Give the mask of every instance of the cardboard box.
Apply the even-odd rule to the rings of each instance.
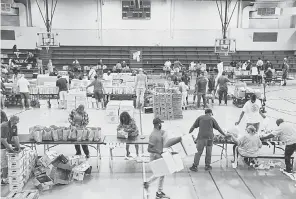
[[[18,184],[24,181],[24,175],[18,175],[20,176],[12,177],[8,177],[9,184]]]
[[[182,136],[182,138],[181,143],[184,150],[187,156],[191,155],[195,155],[193,154],[197,153],[196,143],[195,145],[193,138],[191,134],[186,134],[188,135]]]
[[[34,190],[23,190],[25,191],[18,192],[14,192],[14,191],[9,193],[6,197],[6,199],[38,199],[39,197],[39,192]]]
[[[56,160],[56,157],[57,159],[59,155],[54,151],[47,151],[44,156],[42,156],[39,160],[42,164],[42,165],[46,167],[50,165],[52,162]]]
[[[49,190],[51,189],[53,185],[53,181],[52,180],[48,175],[44,174],[39,176],[34,179],[33,178],[33,182],[34,186],[35,186],[41,191]]]
[[[84,176],[87,170],[91,167],[88,162],[85,162],[77,166],[73,169],[73,179],[80,181],[82,181],[84,178]]]
[[[72,166],[76,166],[81,164],[82,163],[86,161],[86,158],[83,156],[76,155],[74,156],[69,156],[68,159],[69,160],[68,164]]]
[[[66,185],[70,183],[72,180],[73,174],[71,170],[59,168],[58,167],[54,167],[51,172],[50,177],[52,179],[54,184],[62,184]],[[70,168],[69,166],[68,168]]]
[[[22,168],[14,169],[9,169],[8,172],[8,176],[11,177],[17,177],[21,175],[23,175],[24,171],[24,170],[23,166]]]
[[[119,112],[119,106],[118,108],[116,107],[110,107],[112,108],[107,108],[105,112],[106,116],[118,116]]]
[[[162,156],[163,158],[158,159],[151,162],[149,164],[154,176],[158,177],[172,174],[181,170],[184,168],[183,162],[180,155],[178,154],[172,155],[171,153],[167,152],[166,152],[162,154]]]
[[[7,153],[8,161],[17,161],[22,159],[24,155],[24,151],[22,149],[20,152],[16,153]]]
[[[105,117],[107,122],[111,124],[118,124],[119,122],[119,116],[117,115],[115,116],[107,116]]]
[[[18,160],[13,160],[9,159],[8,162],[8,168],[11,169],[19,169],[23,167],[24,165],[24,160],[26,159],[22,158]]]

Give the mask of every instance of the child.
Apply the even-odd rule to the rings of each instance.
[[[187,102],[186,98],[188,94],[188,87],[185,83],[185,78],[184,75],[181,79],[181,82],[179,84],[179,89],[182,94],[182,109],[188,110],[187,109]]]
[[[237,147],[238,154],[239,154],[244,157],[244,161],[249,167],[251,163],[256,165],[256,157],[258,156],[260,148],[262,147],[262,143],[258,134],[256,134],[256,129],[254,126],[250,125],[251,126],[248,126],[246,130],[248,134],[243,136],[242,137],[238,139],[234,136],[232,134],[233,139],[237,144],[238,149]]]

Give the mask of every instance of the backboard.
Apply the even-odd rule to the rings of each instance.
[[[215,42],[215,53],[223,54],[228,55],[230,53],[235,53],[236,51],[236,40],[234,39],[216,39]]]
[[[46,48],[55,47],[59,47],[60,45],[58,38],[58,33],[55,33],[49,32],[47,33],[37,33],[37,40],[38,38],[36,45],[39,48]]]

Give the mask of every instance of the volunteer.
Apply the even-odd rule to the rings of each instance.
[[[109,83],[107,84],[111,86],[112,86],[113,75],[112,77],[111,72],[112,71],[108,71],[106,76],[104,73],[104,78],[105,82],[103,83]],[[108,102],[110,99],[110,95],[106,93],[106,101]],[[108,86],[105,84],[106,88]]]
[[[163,130],[162,129],[162,125],[163,121],[159,118],[155,118],[153,121],[154,128],[149,138],[148,152],[150,153],[150,161],[153,161],[162,158],[162,153],[164,152],[164,148],[167,148],[179,142],[181,142],[181,137],[174,138],[169,140],[168,138],[168,134]],[[163,191],[164,176],[160,176],[159,179],[158,190],[156,193],[156,197],[159,198],[169,198]],[[148,181],[144,182],[144,187],[147,191],[148,192],[149,187],[151,183],[158,179],[158,177],[156,177],[152,175],[148,180]]]
[[[219,61],[219,63],[217,65],[218,74],[216,78],[216,81],[215,81],[217,85],[217,82],[219,77],[223,75],[222,74],[224,70],[223,62],[221,61]]]
[[[8,174],[8,166],[7,151],[10,153],[18,152],[20,149],[20,145],[18,135],[17,125],[19,122],[19,117],[17,116],[11,116],[8,122],[1,123],[1,166],[2,176],[1,185],[9,184],[8,183],[8,178],[7,180]],[[14,150],[11,145],[13,141],[15,149],[16,150]]]
[[[197,96],[197,108],[200,108],[200,103],[202,97],[203,100],[204,108],[208,107],[207,106],[206,96],[208,80],[207,79],[205,76],[205,72],[201,72],[200,75],[200,76],[197,80],[196,84]],[[195,102],[195,99],[194,100]]]
[[[1,111],[1,124],[8,121],[8,119],[6,114],[2,109]]]
[[[269,139],[274,137],[278,137],[280,141],[284,142],[286,144],[285,149],[285,154],[284,152],[286,168],[285,171],[289,173],[293,173],[293,169],[291,161],[291,157],[296,150],[296,130],[295,125],[286,122],[282,119],[275,120],[278,127],[277,129],[273,130],[271,134],[260,138],[262,140]]]
[[[185,84],[185,79],[184,75],[181,79],[181,82],[179,84],[179,91],[181,92],[182,96],[182,100],[181,105],[182,103],[182,109],[188,110],[187,109],[187,104],[188,106],[187,99],[189,87]]]
[[[133,139],[137,137],[139,135],[139,131],[133,118],[132,119],[128,112],[122,112],[120,115],[120,123],[117,128],[117,131],[124,130],[122,131],[128,132],[128,137],[129,139]],[[130,155],[129,146],[131,145],[127,144],[126,147],[126,159],[129,159]],[[139,157],[139,145],[137,144],[135,145],[136,153],[137,157]]]
[[[286,86],[286,82],[288,75],[289,67],[287,58],[284,58],[282,67],[282,71],[283,73],[282,78],[284,82],[285,83],[281,86]]]
[[[91,84],[86,87],[86,91],[89,87],[94,86],[94,91],[93,89],[95,100],[96,98],[97,109],[99,109],[99,102],[101,102],[101,106],[103,110],[105,108],[104,103],[104,97],[103,99],[104,93],[106,93],[102,82],[98,77],[96,74],[94,77],[95,79]]]
[[[84,128],[88,125],[89,121],[89,119],[88,115],[85,111],[85,109],[83,105],[79,105],[77,109],[72,110],[69,116],[69,121],[71,126],[76,127]],[[82,145],[82,148],[86,156],[86,158],[88,158],[90,157],[89,152],[88,145]],[[80,145],[75,145],[76,153],[76,155],[81,155],[81,152]]]
[[[96,71],[95,68],[97,67],[93,66],[92,65],[90,72],[89,70],[88,79],[90,80],[94,80],[94,76],[96,75]]]
[[[246,128],[247,134],[238,139],[233,135],[231,135],[236,144],[235,145],[234,150],[238,145],[237,151],[240,155],[244,157],[244,161],[249,167],[251,163],[256,165],[256,161],[257,162],[255,158],[259,155],[259,151],[262,146],[262,143],[258,135],[257,133],[256,135],[256,129],[254,126],[251,125]]]
[[[222,130],[215,119],[213,118],[213,114],[211,109],[206,109],[205,111],[205,115],[203,115],[197,118],[195,122],[189,131],[189,133],[193,133],[194,129],[199,128],[199,131],[196,142],[197,152],[195,155],[194,160],[193,166],[189,168],[191,169],[189,170],[197,172],[198,171],[198,167],[201,155],[202,155],[204,148],[206,148],[205,166],[205,170],[210,170],[212,169],[211,165],[211,161],[213,142],[214,135],[213,130],[213,128],[217,130],[223,135],[225,136],[224,132]]]
[[[218,92],[219,98],[219,105],[221,105],[222,99],[223,97],[224,99],[225,105],[227,105],[227,99],[228,91],[228,87],[227,83],[230,82],[231,82],[226,76],[225,72],[222,72],[222,74],[218,79],[216,87],[216,91],[219,86]]]
[[[258,100],[256,95],[254,93],[251,97],[251,99],[246,102],[244,106],[240,116],[239,121],[235,123],[235,125],[239,125],[245,114],[247,118],[247,127],[251,125],[252,125],[256,128],[256,132],[258,132],[260,124],[260,120],[262,116],[262,118],[266,118],[266,117],[262,112],[260,108],[261,108],[261,104],[260,100]]]
[[[21,96],[22,101],[22,105],[23,109],[28,108],[26,109],[30,109],[30,101],[29,88],[30,84],[28,80],[25,78],[23,74],[22,74],[20,79],[17,81],[17,85],[19,89],[19,92]]]
[[[60,106],[58,106],[62,109],[66,109],[66,98],[68,90],[68,82],[66,78],[62,78],[61,75],[58,75],[58,80],[56,82],[56,86],[58,87],[59,91],[59,100]]]
[[[142,68],[139,69],[139,74],[137,74],[135,82],[135,88],[137,100],[136,103],[136,107],[139,108],[144,106],[144,95],[147,88],[147,75],[144,74]]]
[[[207,93],[212,96],[211,97],[212,104],[214,103],[216,87],[215,89],[215,80],[214,73],[210,73],[210,77],[208,79],[208,91]]]

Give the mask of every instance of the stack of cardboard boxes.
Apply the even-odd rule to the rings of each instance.
[[[106,111],[106,118],[108,123],[116,124],[119,123],[119,117],[122,112],[128,112],[133,119],[134,115],[134,112],[133,101],[127,100],[122,101],[118,101],[114,100],[115,101],[111,101],[107,104]]]
[[[68,93],[67,98],[67,109],[72,110],[70,109],[74,109],[76,108],[81,104],[85,106],[85,108],[88,108],[88,103],[87,99],[86,94],[85,92],[77,91],[72,91]]]
[[[25,148],[25,149],[18,153],[8,153],[8,169],[9,189],[11,191],[22,191],[23,188],[26,183],[30,178],[34,167],[36,162],[37,155],[36,151],[29,149]]]
[[[158,117],[163,120],[168,120],[179,119],[183,118],[182,112],[181,101],[181,94],[171,93],[155,93],[153,97],[153,108],[154,116],[157,117]]]

